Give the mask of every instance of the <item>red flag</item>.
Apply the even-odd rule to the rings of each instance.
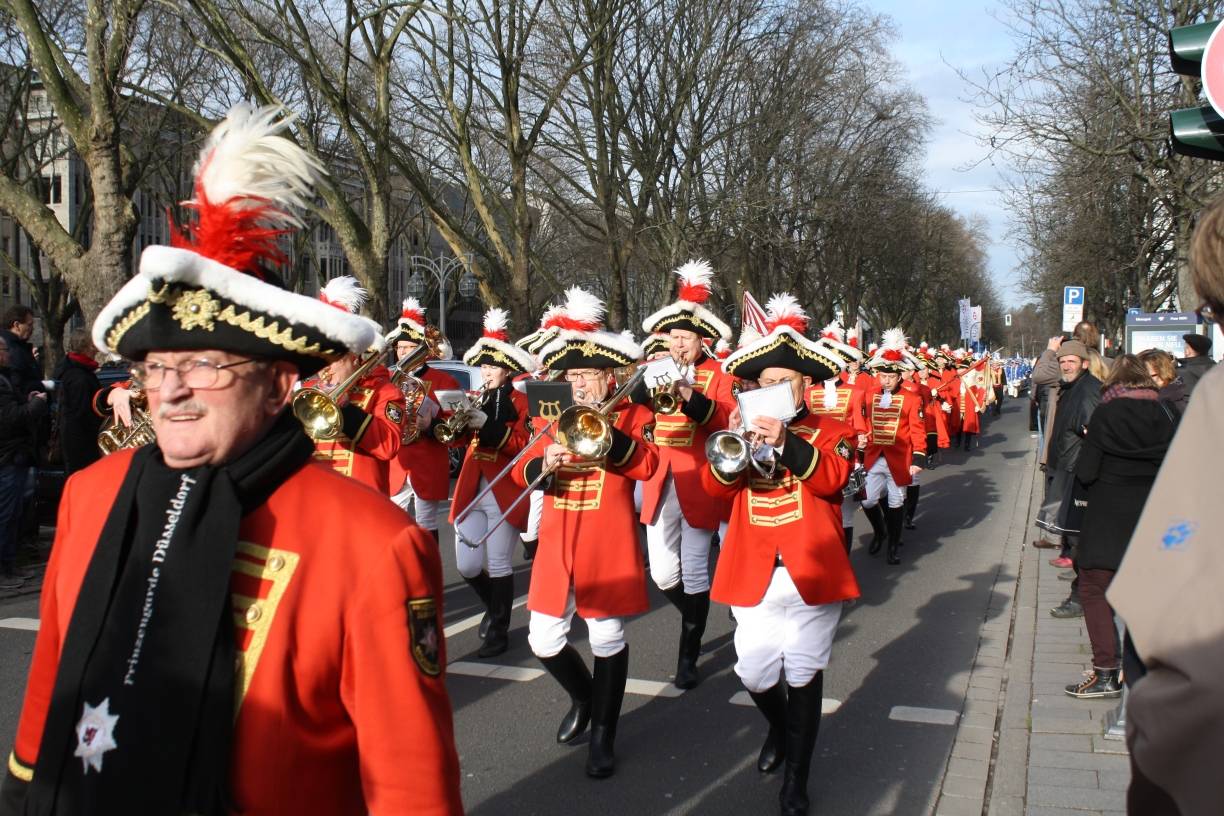
[[[767,335],[766,322],[766,312],[746,289],[743,294],[741,332],[745,327],[750,328],[762,336]]]

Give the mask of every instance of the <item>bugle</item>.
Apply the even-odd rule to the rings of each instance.
[[[772,469],[767,469],[754,454],[760,443],[759,439],[755,433],[742,428],[738,430],[724,430],[713,433],[706,439],[705,452],[708,462],[715,471],[725,479],[735,478],[751,466],[764,478],[773,478]]]
[[[343,419],[338,401],[351,387],[382,359],[388,343],[401,332],[398,327],[384,337],[382,348],[369,354],[345,380],[327,391],[314,387],[303,387],[292,396],[291,407],[294,415],[302,424],[307,435],[314,441],[331,441],[340,436],[343,428]]]

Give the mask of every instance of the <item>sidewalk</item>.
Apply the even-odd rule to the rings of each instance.
[[[1032,476],[1028,496],[1019,496],[994,587],[996,600],[987,613],[950,762],[945,773],[935,811],[938,816],[1123,816],[1130,775],[1125,743],[1103,738],[1106,716],[1117,708],[1118,700],[1076,700],[1062,690],[1091,666],[1090,646],[1082,618],[1058,621],[1048,611],[1063,601],[1071,587],[1047,561],[1058,551],[1029,548],[1035,531],[1031,523],[1041,499],[1042,479],[1032,454],[1023,462]]]

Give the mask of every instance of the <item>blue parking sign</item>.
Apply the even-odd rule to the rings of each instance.
[[[1064,297],[1063,302],[1065,306],[1082,306],[1084,303],[1085,287],[1075,286],[1064,286]]]

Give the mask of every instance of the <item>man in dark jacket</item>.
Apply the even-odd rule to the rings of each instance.
[[[1184,384],[1187,397],[1191,396],[1193,389],[1201,377],[1215,365],[1210,356],[1212,341],[1209,336],[1193,333],[1183,335],[1184,345],[1184,358],[1179,361],[1178,370],[1180,377]]]
[[[1063,535],[1064,549],[1060,559],[1068,558],[1078,530],[1069,531],[1065,525],[1070,511],[1074,472],[1092,414],[1101,401],[1101,382],[1088,371],[1089,351],[1081,342],[1074,340],[1062,343],[1057,353],[1062,378],[1058,387],[1057,410],[1049,434],[1046,463],[1047,489],[1046,522]],[[1078,578],[1072,582],[1071,594],[1061,605],[1050,610],[1053,617],[1079,617],[1083,612],[1078,600]],[[1059,508],[1052,518],[1050,511],[1055,507]]]
[[[8,345],[10,379],[23,393],[28,394],[34,391],[42,391],[43,370],[37,351],[30,341],[34,329],[35,319],[32,310],[27,306],[15,304],[5,309],[0,319],[0,336]]]
[[[66,355],[55,371],[54,379],[58,381],[58,390],[56,395],[58,435],[65,473],[69,475],[97,461],[101,454],[96,440],[103,420],[94,408],[94,397],[102,389],[95,372],[99,365],[95,358],[97,353],[89,333],[83,329],[72,332],[65,347]]]
[[[46,394],[38,390],[27,394],[19,390],[10,377],[8,343],[0,338],[0,589],[17,589],[24,583],[24,576],[16,570],[17,528],[29,469],[34,460],[37,421],[47,413]]]

